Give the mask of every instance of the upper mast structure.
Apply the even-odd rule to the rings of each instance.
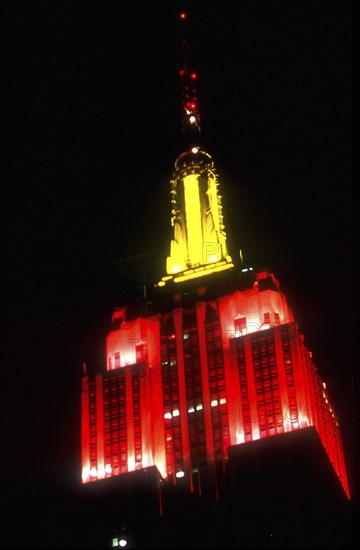
[[[182,85],[182,130],[185,137],[192,137],[191,148],[179,156],[175,163],[175,168],[171,182],[171,224],[173,228],[173,237],[170,243],[170,254],[167,258],[166,265],[166,275],[159,281],[158,286],[164,286],[169,280],[178,283],[233,268],[234,264],[227,250],[225,227],[223,221],[221,198],[217,175],[212,158],[208,153],[201,149],[198,143],[200,135],[200,117],[198,108],[197,83],[198,74],[191,68],[188,58],[188,41],[182,32],[182,67],[179,72]],[[188,15],[182,11],[178,16],[183,27]]]
[[[181,24],[181,31],[182,67],[179,72],[182,88],[182,130],[185,135],[193,134],[197,135],[201,132],[200,123],[200,117],[198,108],[197,83],[198,74],[190,67],[188,51],[189,49],[188,41],[185,34],[185,29],[187,18],[187,14],[184,12],[180,12],[179,17]]]

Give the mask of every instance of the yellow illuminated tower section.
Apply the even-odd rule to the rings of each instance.
[[[197,147],[193,148],[179,156],[175,164],[175,171],[171,184],[171,193],[172,213],[171,222],[173,229],[173,237],[170,244],[170,252],[166,262],[166,274],[160,284],[172,279],[175,283],[234,267],[227,249],[225,228],[223,222],[221,199],[218,190],[218,182],[213,162],[209,154]]]
[[[197,73],[190,69],[187,59],[187,41],[183,38],[183,67],[180,71],[180,76],[182,83],[182,128],[185,136],[191,138],[192,146],[178,157],[175,163],[175,168],[171,183],[171,223],[173,230],[169,254],[166,263],[166,274],[157,285],[164,286],[167,281],[180,282],[220,271],[231,269],[234,265],[227,249],[225,227],[223,221],[221,198],[217,176],[212,157],[198,145],[200,130],[200,117],[198,112],[196,83],[197,79]],[[186,13],[180,13],[180,19],[185,23]]]

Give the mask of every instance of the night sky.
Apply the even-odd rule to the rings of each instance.
[[[2,416],[3,476],[2,498],[6,507],[4,546],[48,546],[53,525],[61,541],[61,528],[51,516],[55,517],[58,495],[70,493],[80,477],[80,380],[83,360],[94,370],[105,368],[105,337],[113,308],[132,299],[137,285],[145,279],[149,287],[163,274],[170,235],[170,203],[169,182],[176,157],[184,150],[180,124],[180,37],[177,13],[187,5],[180,2],[118,2],[116,1],[1,2],[3,137],[1,183],[3,326]],[[198,75],[203,148],[212,155],[219,174],[229,249],[242,249],[246,264],[259,268],[270,267],[278,278],[339,417],[352,488],[353,478],[353,340],[354,336],[353,195],[353,4],[348,0],[200,0],[189,2],[187,29],[191,65]],[[46,507],[47,529],[41,522]]]

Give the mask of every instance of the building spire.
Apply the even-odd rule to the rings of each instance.
[[[182,67],[179,72],[179,74],[181,81],[181,99],[182,113],[181,117],[182,127],[182,131],[185,136],[198,135],[200,132],[200,118],[198,108],[197,85],[198,74],[191,66],[189,62],[189,45],[186,32],[187,28],[188,14],[184,11],[179,12],[180,28],[180,34],[182,58]]]
[[[182,87],[182,128],[189,150],[181,154],[175,162],[175,168],[171,183],[171,224],[173,228],[173,236],[170,243],[170,252],[166,262],[166,274],[156,286],[164,286],[168,282],[179,283],[233,268],[233,261],[227,250],[226,235],[222,212],[222,207],[217,175],[211,156],[199,146],[200,122],[196,84],[198,76],[188,62],[188,42],[185,36],[185,23],[187,19],[187,13],[183,11],[178,14],[182,27],[181,37],[182,53],[182,68],[180,72]],[[193,137],[194,141],[189,143],[188,137]]]

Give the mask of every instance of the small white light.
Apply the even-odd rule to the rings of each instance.
[[[112,469],[111,464],[106,464],[105,467],[105,472],[106,474],[110,474],[112,473]]]
[[[324,389],[326,389],[326,385],[324,381],[323,384]]]
[[[251,267],[250,266],[249,271],[252,271],[254,269]]]
[[[173,410],[172,415],[175,417],[180,415],[178,414],[180,414],[178,409],[174,409],[176,410]]]
[[[198,153],[199,149],[197,147],[193,147],[191,150],[193,154],[194,152],[194,154]]]
[[[249,271],[248,270],[248,268],[244,268],[240,271],[245,272]]]
[[[226,398],[220,398],[220,404],[225,404],[226,402]]]
[[[213,407],[218,405],[218,401],[216,400],[212,400],[211,403],[212,408]]]
[[[195,410],[194,407],[190,407],[188,410],[188,413],[192,413],[196,411]]]
[[[100,464],[98,467],[98,476],[99,478],[103,478],[105,475],[105,468],[103,464]]]
[[[90,471],[90,476],[92,477],[96,477],[97,475],[97,469],[94,467],[92,467]]]
[[[181,478],[185,476],[185,473],[182,471],[178,471],[176,474],[176,478]]]
[[[112,541],[112,547],[117,547],[118,545],[118,538],[113,538]]]
[[[123,539],[120,539],[119,544],[119,546],[124,547],[127,545],[127,540]]]
[[[189,120],[191,124],[193,124],[197,121],[196,120],[195,116],[190,116]]]
[[[203,405],[201,404],[200,404],[196,406],[196,410],[198,411],[203,409]]]
[[[90,473],[89,468],[84,468],[82,474],[82,480],[83,482],[87,481],[90,475]]]
[[[164,418],[166,419],[170,419],[172,418],[172,414],[169,412],[168,412],[164,414]]]

